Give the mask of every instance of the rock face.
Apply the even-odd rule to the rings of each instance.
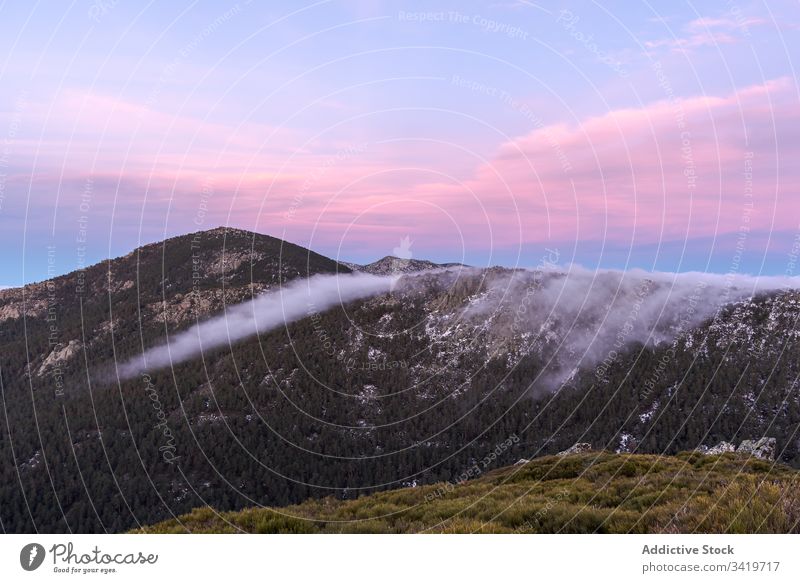
[[[745,453],[758,458],[771,461],[775,459],[776,442],[775,438],[762,437],[762,438],[755,440],[744,440],[739,446],[736,451],[739,453]]]
[[[734,452],[736,448],[734,444],[726,441],[723,441],[715,446],[709,449],[707,453],[710,455],[718,455],[730,452]]]
[[[72,359],[80,350],[82,346],[81,342],[77,340],[70,340],[67,345],[57,345],[45,359],[37,372],[38,376],[43,376],[47,371],[60,365]]]
[[[695,450],[706,455],[719,455],[724,453],[733,452],[736,450],[735,445],[727,441],[723,441],[718,444],[710,448],[706,446],[700,446]]]
[[[560,452],[556,455],[560,456],[564,456],[592,451],[592,443],[580,442],[575,444],[566,450]]]
[[[725,441],[721,442],[715,446],[710,448],[706,446],[700,446],[694,450],[705,455],[720,455],[725,453],[734,452],[750,455],[757,458],[767,460],[774,460],[776,449],[776,438],[763,437],[756,440],[746,440],[742,441],[738,448],[732,443]]]

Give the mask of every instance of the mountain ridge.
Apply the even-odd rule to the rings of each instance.
[[[375,275],[392,275],[458,267],[469,267],[463,264],[454,262],[442,263],[435,263],[428,260],[404,258],[388,255],[369,264],[359,264],[347,262],[343,264],[355,271],[369,273]]]

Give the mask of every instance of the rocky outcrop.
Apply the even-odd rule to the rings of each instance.
[[[71,360],[80,350],[82,345],[80,341],[71,339],[67,345],[57,345],[42,363],[37,372],[37,376],[42,376],[51,369]]]
[[[41,317],[45,316],[49,305],[47,283],[30,284],[24,288],[19,287],[0,290],[0,322],[7,320],[13,320],[25,317]]]
[[[710,448],[706,446],[700,446],[695,450],[706,455],[720,455],[724,453],[733,452],[737,449],[734,444],[726,441],[723,441]]]
[[[227,306],[235,305],[247,300],[269,289],[269,285],[262,283],[253,283],[252,285],[223,289],[206,289],[187,294],[177,293],[170,300],[154,302],[147,305],[143,315],[143,319],[159,323],[167,323],[175,325],[191,323],[223,310]]]
[[[776,438],[763,437],[756,440],[744,440],[737,449],[737,453],[741,453],[748,454],[760,459],[773,461],[775,459],[776,447]]]
[[[756,440],[746,440],[742,441],[738,448],[731,442],[723,441],[713,447],[700,446],[694,450],[705,455],[719,455],[734,452],[753,456],[757,458],[771,461],[775,459],[776,447],[776,438],[763,437]]]
[[[266,254],[257,252],[249,249],[239,250],[232,250],[228,249],[212,254],[206,259],[205,274],[215,277],[232,274],[236,272],[243,266],[247,267],[266,258]]]
[[[565,456],[574,454],[578,454],[587,452],[592,451],[592,444],[584,442],[578,442],[566,450],[560,452],[555,455],[561,456]]]

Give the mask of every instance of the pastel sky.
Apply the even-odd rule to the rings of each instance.
[[[0,285],[19,285],[76,269],[169,236],[225,225],[277,236],[344,260],[367,262],[389,254],[408,236],[414,257],[481,265],[535,266],[557,249],[561,263],[600,267],[793,275],[800,248],[800,93],[794,55],[800,55],[800,5],[796,2],[563,2],[490,1],[134,2],[126,0],[77,0],[73,2],[4,3],[0,9]]]

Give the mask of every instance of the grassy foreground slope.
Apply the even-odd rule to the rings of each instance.
[[[550,456],[532,460],[526,464],[499,469],[459,484],[436,484],[378,493],[351,500],[327,498],[276,509],[256,508],[235,512],[218,513],[209,507],[199,508],[189,514],[134,531],[150,533],[422,533],[656,533],[800,533],[800,472],[782,465],[733,454],[706,456],[693,452],[664,456],[595,452],[561,457]]]

